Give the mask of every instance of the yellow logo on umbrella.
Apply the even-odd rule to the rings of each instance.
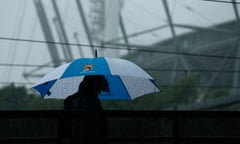
[[[84,66],[84,71],[89,71],[93,69],[93,65],[91,64],[87,64],[85,65]]]

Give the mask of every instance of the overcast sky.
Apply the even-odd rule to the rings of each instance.
[[[24,72],[28,72],[34,69],[34,67],[30,67],[14,66],[8,67],[2,64],[17,64],[42,65],[51,62],[51,59],[46,44],[35,43],[4,40],[0,40],[0,46],[1,50],[0,57],[0,81],[2,86],[6,82],[21,82],[34,83],[38,80],[32,78],[26,79],[22,76]],[[34,40],[45,40],[43,34],[36,11],[33,0],[0,0],[0,16],[1,20],[0,27],[0,38],[14,38]],[[183,24],[206,27],[229,21],[235,19],[232,3],[222,3],[199,0],[167,0],[168,3],[173,22],[177,24]],[[139,32],[167,24],[167,17],[161,0],[126,0],[122,9],[122,14],[127,34]],[[70,43],[76,43],[72,33],[76,32],[79,34],[79,38],[82,44],[88,44],[83,26],[77,9],[75,0],[56,0],[59,8]],[[163,40],[172,36],[170,29],[167,26],[167,28],[159,30],[136,37],[129,39],[130,44],[146,45],[150,45],[155,42]],[[42,0],[53,32],[55,41],[59,41],[56,30],[53,23],[54,11],[50,0]],[[82,0],[82,2],[87,19],[91,14],[89,0]],[[71,51],[72,49],[75,58],[79,57],[79,53],[76,46],[71,46]],[[177,35],[190,30],[176,28]],[[46,73],[52,68],[44,68],[46,69],[39,70],[38,73]],[[63,57],[62,53],[59,54]],[[92,55],[86,55],[90,57]],[[240,6],[237,5],[238,9]],[[122,35],[119,34],[117,37]]]

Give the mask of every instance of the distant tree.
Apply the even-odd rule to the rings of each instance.
[[[0,89],[0,110],[37,110],[58,109],[62,109],[62,100],[44,100],[39,96],[37,96],[28,92],[28,91],[25,87],[19,86],[21,87],[17,87],[13,84],[8,85]]]
[[[26,89],[23,87],[15,87],[15,85],[14,84],[10,84],[9,86],[4,87],[1,89],[0,90],[0,109],[3,110],[22,110],[27,108],[27,104],[30,100],[31,99],[27,93]]]
[[[198,83],[199,79],[198,75],[190,75],[180,79],[179,80],[179,81],[173,85],[166,86],[164,87],[160,87],[160,93],[157,93],[145,95],[135,99],[136,100],[130,101],[107,101],[103,103],[106,108],[109,109],[113,109],[142,110],[160,110],[163,108],[168,108],[178,104],[185,103],[190,103],[194,101],[197,97],[198,91],[197,93],[196,84]]]
[[[190,75],[183,78],[181,79],[169,89],[171,89],[170,95],[171,93],[172,98],[175,103],[190,103],[195,101],[197,97],[198,93],[196,87],[196,86],[199,81],[199,76],[197,75]]]

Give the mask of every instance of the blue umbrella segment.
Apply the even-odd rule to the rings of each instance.
[[[143,95],[160,91],[155,84],[153,79],[150,75],[137,65],[134,63],[124,59],[116,58],[96,57],[98,58],[80,58],[75,60],[71,62],[60,66],[56,68],[44,76],[39,82],[35,84],[32,88],[39,92],[43,98],[52,98],[63,99],[72,94],[78,91],[79,85],[85,76],[96,75],[103,75],[108,82],[109,88],[109,92],[101,92],[99,96],[101,100],[131,100]]]

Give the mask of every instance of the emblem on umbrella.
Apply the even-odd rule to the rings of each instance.
[[[81,82],[85,76],[98,75],[103,75],[108,82],[109,86],[109,92],[101,92],[99,96],[101,100],[102,99],[123,100],[131,100],[143,95],[151,93],[159,92],[159,90],[155,84],[153,79],[150,75],[137,65],[127,60],[123,59],[115,58],[98,57],[96,58],[80,58],[75,60],[71,62],[60,66],[56,68],[52,71],[44,76],[39,82],[35,84],[32,88],[38,91],[43,98],[51,98],[64,99],[68,96],[78,91],[78,87]]]
[[[93,69],[93,65],[90,64],[86,64],[84,67],[84,71],[88,71]]]

